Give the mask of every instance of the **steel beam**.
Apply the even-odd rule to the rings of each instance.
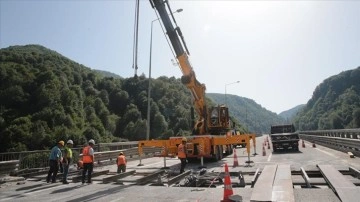
[[[301,169],[301,172],[306,184],[307,188],[311,188],[312,186],[311,187],[310,179],[307,174],[304,168],[303,167],[299,168]]]
[[[116,175],[103,178],[102,181],[104,183],[114,182],[118,180],[119,179],[135,174],[135,173],[137,171],[133,170],[128,172],[117,174]]]

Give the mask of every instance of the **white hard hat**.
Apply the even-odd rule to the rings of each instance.
[[[73,146],[73,141],[72,140],[68,140],[67,143],[68,144],[72,144]]]
[[[95,141],[92,139],[90,139],[88,143],[90,144],[90,143],[94,145],[95,145]]]

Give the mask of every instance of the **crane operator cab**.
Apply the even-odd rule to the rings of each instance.
[[[210,114],[208,127],[211,134],[215,134],[226,133],[230,128],[230,121],[229,117],[228,108],[222,105],[217,105],[219,106],[212,107],[210,108],[209,113]]]

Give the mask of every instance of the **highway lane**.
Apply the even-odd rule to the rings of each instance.
[[[103,184],[99,181],[94,181],[94,183],[89,185],[81,185],[81,183],[71,183],[67,186],[60,183],[51,184],[47,184],[44,177],[42,181],[28,181],[24,184],[18,186],[14,183],[6,185],[2,185],[0,189],[0,201],[89,201],[197,201],[219,201],[223,196],[223,191],[222,187],[216,188],[197,188],[138,186],[125,183],[125,185],[109,184]],[[227,163],[231,172],[241,171],[244,172],[253,172],[258,168],[263,169],[265,165],[276,164],[290,164],[293,170],[300,170],[301,166],[308,170],[315,170],[317,164],[328,164],[332,165],[339,170],[347,170],[350,165],[360,170],[360,162],[359,158],[350,158],[346,153],[340,152],[320,146],[313,148],[310,143],[306,143],[306,148],[300,147],[300,152],[288,153],[272,153],[272,150],[266,147],[266,156],[262,156],[262,144],[265,137],[259,137],[257,140],[256,156],[251,155],[250,160],[254,162],[248,166],[245,162],[248,158],[244,148],[237,148],[236,151],[240,166],[233,168],[234,156],[229,156],[217,162],[205,161],[205,165],[209,172],[224,172],[223,164]],[[323,189],[294,189],[294,192],[296,201],[340,201],[329,187]],[[139,160],[133,160],[128,163],[128,171],[135,170],[138,172],[153,172],[164,166],[163,158],[155,157],[141,160],[144,166],[138,166]],[[245,201],[249,201],[251,196],[252,190],[248,184],[245,188],[233,188],[235,194],[241,195]],[[166,166],[170,167],[169,172],[178,172],[179,168],[179,160],[167,158]],[[116,172],[116,165],[111,165],[95,169],[98,170],[110,170],[110,172]],[[191,169],[198,170],[200,163],[189,163],[186,169]],[[244,181],[249,181],[251,177],[247,177]],[[254,153],[253,146],[250,154]],[[232,182],[238,179],[232,178]]]

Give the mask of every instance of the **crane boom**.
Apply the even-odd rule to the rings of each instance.
[[[194,125],[193,135],[187,139],[186,148],[186,152],[187,158],[195,159],[196,158],[210,158],[218,160],[223,159],[223,154],[228,155],[232,154],[233,150],[233,145],[246,145],[248,154],[250,153],[250,139],[252,139],[254,144],[254,149],[256,146],[254,134],[242,135],[235,130],[231,130],[228,109],[225,105],[222,105],[207,107],[205,100],[205,93],[206,87],[196,79],[195,73],[189,59],[189,53],[184,38],[180,29],[177,25],[171,10],[168,0],[150,0],[152,7],[156,9],[165,28],[169,39],[176,54],[176,57],[183,75],[181,79],[182,83],[189,89],[192,95],[195,110],[199,116],[198,119]],[[149,140],[139,141],[138,144],[139,155],[143,154],[143,148],[148,147],[157,147],[162,148],[161,152],[158,156],[166,157],[169,156],[174,157],[177,153],[177,147],[182,141],[182,137],[179,136],[169,137],[169,140]]]
[[[197,79],[194,71],[189,59],[189,52],[186,46],[185,40],[179,27],[174,28],[173,24],[170,18],[167,10],[168,10],[175,23],[175,19],[172,15],[171,9],[167,0],[150,0],[151,5],[156,9],[160,16],[162,22],[166,30],[169,39],[175,52],[178,61],[183,75],[181,79],[182,83],[187,86],[191,93],[194,102],[194,106],[195,110],[199,116],[198,120],[194,127],[197,134],[205,134],[207,131],[205,121],[206,123],[206,118],[207,110],[205,100],[205,92],[206,88],[205,84],[200,83]],[[166,10],[166,4],[168,8]]]

